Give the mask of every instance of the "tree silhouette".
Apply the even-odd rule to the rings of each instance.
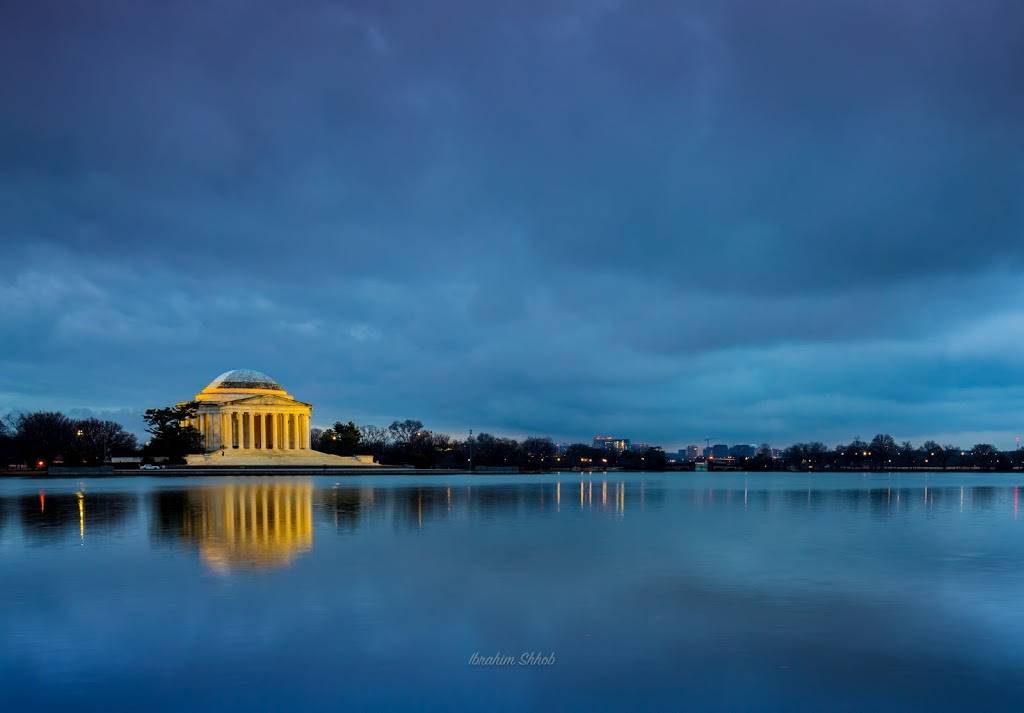
[[[202,453],[202,439],[200,433],[188,422],[195,418],[198,405],[195,401],[169,407],[145,410],[144,419],[148,425],[146,429],[152,436],[144,451],[147,455],[165,457],[174,463],[183,463],[187,454]]]

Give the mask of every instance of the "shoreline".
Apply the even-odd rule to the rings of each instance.
[[[682,470],[637,471],[617,469],[526,471],[509,468],[489,468],[485,470],[453,469],[421,469],[397,466],[353,467],[283,467],[233,466],[229,467],[179,466],[150,471],[89,467],[71,467],[41,471],[0,471],[0,478],[63,479],[79,477],[97,478],[136,477],[199,477],[222,476],[311,476],[324,475],[347,476],[403,476],[470,475],[476,476],[499,475],[519,475],[524,476],[570,474],[602,474],[657,475],[674,474],[678,476],[720,474],[820,476],[861,474],[866,475],[953,474],[968,475],[1012,475],[1024,473],[1022,469],[1002,470],[958,469],[923,469],[913,468],[876,471],[862,470],[799,471],[765,470],[748,471],[729,469],[704,471]]]

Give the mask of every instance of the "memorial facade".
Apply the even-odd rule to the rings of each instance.
[[[200,433],[205,453],[188,456],[189,465],[322,465],[326,466],[373,465],[372,456],[338,456],[311,450],[310,433],[311,404],[296,399],[274,380],[262,372],[245,369],[237,369],[222,373],[197,394],[194,400],[199,406],[191,425]]]

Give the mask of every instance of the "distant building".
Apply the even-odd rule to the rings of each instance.
[[[756,447],[752,445],[740,444],[732,446],[729,450],[729,455],[735,458],[742,458],[753,457],[756,452]]]
[[[716,444],[712,446],[704,448],[704,458],[713,458],[717,459],[726,458],[729,454],[729,448],[728,444]]]
[[[594,435],[592,444],[594,448],[610,451],[615,451],[622,452],[630,449],[631,444],[630,439],[617,437],[608,435]]]
[[[686,460],[692,461],[696,461],[700,454],[700,448],[696,445],[688,445],[685,450],[685,456]]]
[[[628,445],[629,450],[635,452],[644,452],[651,448],[650,444],[643,442],[635,442]]]

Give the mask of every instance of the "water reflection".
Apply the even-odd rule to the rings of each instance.
[[[365,511],[372,509],[376,502],[375,492],[373,488],[343,488],[335,486],[329,489],[323,489],[316,492],[314,508],[317,516],[332,523],[338,531],[352,533],[357,531]]]
[[[313,549],[313,483],[307,482],[287,482],[243,483],[195,488],[185,491],[157,492],[153,497],[153,533],[162,538],[177,538],[197,549],[203,561],[214,571],[225,572],[232,570],[264,570],[289,566],[298,555]]]
[[[149,509],[141,509],[138,493],[90,492],[84,484],[73,489],[43,488],[28,494],[0,497],[0,535],[10,539],[10,528],[20,523],[22,540],[32,546],[87,540],[122,532],[133,519],[148,513],[148,528],[153,541],[194,549],[209,568],[219,572],[284,568],[312,549],[315,523],[347,536],[381,524],[400,530],[421,530],[452,521],[484,521],[537,516],[567,517],[588,514],[624,519],[644,513],[683,508],[692,511],[740,510],[752,514],[772,511],[863,512],[878,520],[916,513],[1006,512],[1013,520],[1019,518],[1019,490],[1016,486],[910,483],[866,483],[861,487],[828,480],[767,479],[760,477],[652,479],[634,476],[598,477],[584,477],[493,482],[485,479],[461,479],[454,484],[392,485],[287,479],[264,479],[151,490],[147,494]]]
[[[86,480],[0,479],[0,677],[9,710],[106,709],[113,699],[134,710],[199,710],[231,708],[308,711],[503,708],[576,710],[680,708],[724,710],[1016,710],[1022,697],[1024,614],[1017,605],[1024,583],[1017,475],[921,477],[608,473],[489,477],[387,477],[101,478]],[[467,666],[471,653],[557,651],[555,668],[511,671]]]
[[[512,483],[430,487],[347,488],[339,485],[318,491],[314,496],[317,516],[332,523],[340,532],[353,533],[368,523],[371,513],[374,521],[383,519],[402,529],[421,529],[449,518],[490,519],[512,515],[547,513],[586,512],[624,518],[633,513],[682,506],[693,510],[794,511],[864,511],[881,518],[916,512],[1003,510],[1019,517],[1019,496],[1018,487],[956,486],[825,488],[814,486],[794,488],[765,487],[748,482],[718,487],[667,489],[658,485],[648,489],[644,480],[586,479],[540,483]]]
[[[82,490],[71,493],[63,492],[49,493],[41,488],[38,493],[17,498],[15,506],[19,513],[24,538],[29,544],[44,545],[56,541],[75,538],[84,543],[88,535],[107,535],[123,529],[126,522],[137,514],[139,500],[134,494],[114,493],[88,493]]]

